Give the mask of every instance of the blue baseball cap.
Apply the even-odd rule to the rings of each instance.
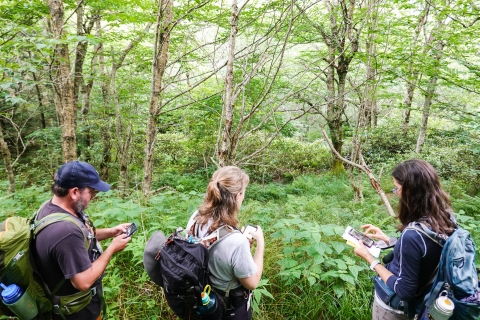
[[[55,176],[55,185],[67,189],[76,188],[74,187],[81,188],[89,187],[93,189],[105,192],[110,190],[110,185],[107,183],[101,180],[99,175],[93,166],[85,162],[77,161],[72,161],[68,162],[60,167]]]

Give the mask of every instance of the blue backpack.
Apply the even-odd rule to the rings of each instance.
[[[468,231],[459,227],[452,235],[447,238],[443,246],[437,273],[434,278],[430,292],[425,296],[419,319],[428,319],[428,309],[437,298],[441,292],[446,290],[450,299],[454,302],[454,312],[450,319],[455,320],[478,320],[480,316],[480,291],[477,271],[475,265],[475,245]],[[424,230],[414,227],[417,230],[425,234],[440,245],[442,245],[436,240],[431,238]]]

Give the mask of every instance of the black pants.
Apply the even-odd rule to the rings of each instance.
[[[241,287],[230,292],[229,305],[230,305],[224,313],[221,319],[224,320],[250,320],[252,317],[252,309],[250,303],[247,311],[247,304],[250,298],[250,293],[251,291]]]

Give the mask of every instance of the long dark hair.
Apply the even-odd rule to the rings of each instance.
[[[236,198],[237,194],[244,192],[249,182],[249,177],[244,171],[237,167],[233,166],[226,166],[215,171],[208,185],[204,201],[198,208],[198,214],[196,220],[198,224],[202,227],[210,221],[212,222],[209,228],[208,232],[212,232],[222,225],[228,225],[234,227],[238,227],[238,222],[237,215],[239,208]]]
[[[392,175],[401,186],[400,208],[397,217],[401,223],[400,230],[403,230],[409,223],[419,221],[426,219],[436,233],[450,235],[454,230],[455,224],[451,219],[453,213],[449,196],[442,188],[436,170],[428,162],[421,160],[415,159],[405,161],[396,166]]]

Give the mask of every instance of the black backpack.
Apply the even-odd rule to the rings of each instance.
[[[182,234],[183,228],[178,228],[167,240],[161,231],[154,233],[147,243],[144,254],[144,265],[148,275],[152,280],[163,288],[166,299],[169,306],[176,315],[182,319],[187,320],[197,319],[197,302],[201,301],[200,295],[206,286],[210,284],[208,264],[209,260],[209,250],[215,245],[228,236],[239,231],[233,228],[227,226],[223,226],[213,232],[207,237],[200,239],[193,236],[186,236]],[[228,299],[228,288],[224,298]],[[218,303],[229,304],[222,301]],[[229,287],[234,282],[231,281]]]

